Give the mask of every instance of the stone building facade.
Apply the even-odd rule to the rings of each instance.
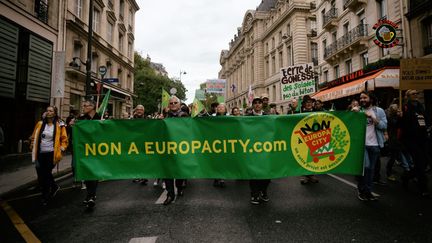
[[[134,72],[134,32],[135,28],[134,15],[139,8],[135,0],[94,0],[93,19],[93,32],[92,59],[91,63],[92,79],[94,83],[93,94],[97,94],[96,87],[98,83],[102,83],[100,94],[104,93],[111,88],[111,96],[108,107],[109,115],[115,118],[120,118],[124,111],[129,113],[132,109]],[[67,116],[70,110],[80,110],[82,102],[85,96],[86,76],[87,43],[89,8],[88,0],[75,0],[73,1],[68,1],[65,21],[66,27],[66,69],[65,96],[62,102],[62,110]],[[102,66],[106,66],[107,70],[103,81],[98,69]]]
[[[315,6],[312,1],[293,0],[289,1],[275,0],[265,0],[254,10],[246,11],[242,25],[229,45],[229,49],[221,51],[220,62],[222,68],[219,73],[219,78],[227,80],[226,102],[229,108],[236,107],[248,107],[248,95],[250,87],[255,97],[265,94],[269,95],[270,101],[276,103],[281,112],[286,112],[288,101],[282,100],[280,86],[280,68],[303,63],[316,62],[316,45],[310,40],[316,33],[316,22],[315,17],[311,12]]]

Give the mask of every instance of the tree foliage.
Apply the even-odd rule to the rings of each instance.
[[[134,100],[134,105],[140,104],[144,105],[147,113],[152,113],[158,111],[158,105],[161,101],[162,88],[169,92],[170,88],[176,88],[177,90],[176,96],[183,100],[185,99],[186,95],[186,89],[180,80],[171,79],[165,76],[157,74],[151,67],[150,62],[146,59],[145,59],[136,52],[135,51],[134,59],[135,63],[134,78],[135,76],[134,85],[134,92],[137,97]]]

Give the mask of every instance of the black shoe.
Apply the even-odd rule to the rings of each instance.
[[[259,199],[264,202],[268,202],[269,200],[269,198],[266,192],[260,192]]]
[[[179,196],[183,196],[184,194],[184,190],[182,189],[177,189],[177,195]]]
[[[220,183],[219,180],[215,179],[213,183],[214,188],[215,187],[218,187]]]
[[[368,201],[369,200],[366,194],[367,193],[361,193],[359,192],[357,197],[358,197],[359,200],[364,201]]]
[[[44,206],[47,206],[49,201],[46,199],[42,199],[41,203],[43,207]]]
[[[88,207],[86,208],[94,208],[95,206],[95,197],[91,197],[88,201],[86,206]]]
[[[365,195],[367,199],[367,200],[371,201],[375,201],[379,199],[373,195],[373,194],[369,192],[370,193],[366,193]]]
[[[59,190],[60,190],[60,186],[56,184],[55,186],[51,191],[51,197],[54,198]]]
[[[219,187],[224,188],[225,186],[225,181],[224,180],[220,180],[219,183]]]
[[[379,180],[377,181],[373,181],[373,184],[382,186],[386,186],[388,184],[386,182]]]
[[[252,196],[251,199],[251,204],[255,205],[259,205],[260,204],[260,200],[258,196]]]
[[[142,179],[140,183],[142,185],[147,185],[148,181],[148,179]]]
[[[163,203],[163,205],[168,205],[172,203],[173,201],[174,203],[175,197],[169,196],[167,196],[167,197]]]

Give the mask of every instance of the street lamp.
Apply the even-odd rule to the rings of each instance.
[[[181,82],[181,78],[182,74],[185,75],[187,74],[186,71],[180,71],[179,79]]]

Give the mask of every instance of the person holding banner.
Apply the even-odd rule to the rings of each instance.
[[[227,109],[225,105],[226,104],[220,103],[216,108],[216,116],[226,116],[227,114]],[[223,179],[215,179],[213,183],[214,188],[215,187],[219,187],[224,188],[225,186],[225,180]]]
[[[101,120],[101,116],[100,114],[96,112],[96,102],[93,100],[89,99],[84,101],[83,106],[83,115],[78,118],[78,120]],[[88,180],[84,182],[86,186],[87,194],[87,195],[84,201],[83,200],[84,205],[88,208],[93,208],[95,205],[96,196],[96,192],[98,184],[98,180],[92,180],[90,181]]]
[[[45,117],[37,123],[31,137],[30,149],[32,150],[32,160],[35,164],[38,177],[38,181],[42,191],[42,204],[46,206],[49,200],[54,197],[60,188],[60,186],[55,183],[52,173],[52,169],[59,163],[62,158],[62,154],[66,149],[68,145],[68,140],[65,123],[59,119],[57,112],[57,108],[53,106],[48,106],[45,113]]]
[[[361,109],[365,114],[367,119],[367,123],[365,141],[364,170],[364,174],[359,179],[357,189],[358,187],[358,199],[362,201],[374,201],[378,199],[372,194],[372,189],[375,165],[379,159],[380,153],[380,149],[384,147],[384,132],[387,128],[387,120],[385,112],[382,108],[375,106],[376,100],[375,96],[367,91],[363,91],[360,95],[360,101]]]
[[[138,104],[134,110],[133,115],[133,119],[146,119],[145,114],[145,109],[143,105],[139,104],[139,106]],[[147,185],[148,181],[148,179],[134,179],[133,182],[136,183],[140,183],[142,185]]]
[[[181,103],[179,98],[175,96],[172,96],[169,100],[169,105],[168,103],[169,111],[167,115],[167,118],[173,118],[188,117],[189,115],[181,110]],[[172,203],[175,199],[176,198],[174,184],[174,179],[164,179],[165,183],[167,192],[167,197],[165,201],[164,200],[163,205],[168,205]],[[186,181],[183,179],[175,179],[175,185],[177,188],[177,195],[179,196],[183,196],[184,182]]]
[[[251,180],[249,181],[251,192],[251,204],[256,205],[260,204],[262,202],[268,202],[269,198],[267,192],[268,185],[270,184],[270,179],[258,179],[260,180],[254,179],[256,180]],[[263,111],[263,102],[262,98],[258,97],[252,100],[252,105],[253,109],[251,114],[248,116],[259,116],[266,115],[268,114]]]

